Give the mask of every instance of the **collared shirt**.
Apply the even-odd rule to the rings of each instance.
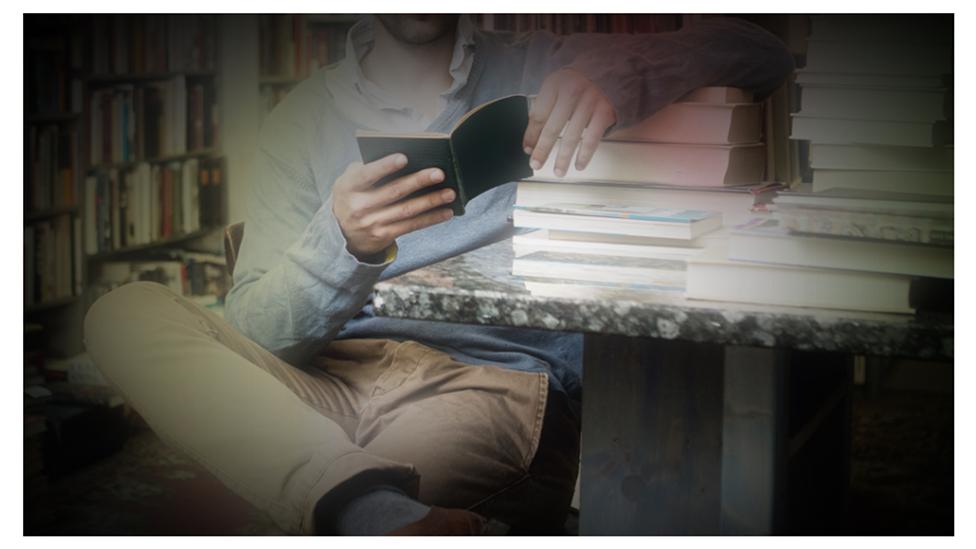
[[[550,387],[577,396],[580,390],[582,337],[577,334],[517,328],[468,325],[378,317],[372,313],[370,294],[376,282],[512,236],[509,218],[515,198],[515,184],[507,184],[481,194],[466,205],[465,215],[397,238],[398,253],[380,264],[364,263],[351,254],[332,209],[332,187],[350,163],[361,160],[354,134],[357,130],[448,131],[459,118],[476,105],[515,93],[534,94],[552,71],[570,67],[584,74],[606,95],[615,108],[618,127],[630,126],[695,88],[710,85],[739,86],[761,94],[775,90],[792,68],[792,59],[781,41],[757,26],[734,19],[710,19],[678,32],[646,35],[581,34],[559,37],[549,33],[491,33],[469,28],[470,20],[462,17],[451,64],[452,84],[441,96],[441,111],[431,122],[398,103],[363,76],[359,62],[372,43],[371,19],[353,27],[347,60],[319,71],[294,89],[266,119],[248,180],[246,226],[224,313],[231,324],[260,345],[292,364],[303,367],[334,338],[380,338],[417,341],[444,351],[466,364],[490,364],[512,369],[550,373]]]
[[[381,121],[374,120],[374,124],[381,123],[384,131],[421,131],[429,127],[436,117],[427,117],[423,112],[403,103],[396,97],[368,79],[362,69],[363,60],[373,47],[375,40],[375,26],[381,24],[375,16],[367,16],[353,25],[346,38],[346,51],[351,53],[338,63],[337,78],[327,79],[325,85],[337,96],[347,96],[349,85],[362,102],[371,108]],[[438,111],[442,112],[454,96],[467,84],[474,58],[474,26],[468,15],[460,15],[449,71],[452,81],[448,89],[439,95]]]

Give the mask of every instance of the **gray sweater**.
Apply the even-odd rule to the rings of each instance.
[[[741,86],[762,96],[777,88],[793,67],[792,58],[779,40],[759,27],[736,19],[710,19],[678,32],[644,35],[579,34],[561,37],[543,31],[524,34],[480,32],[463,19],[451,67],[454,84],[441,98],[443,110],[434,121],[425,121],[409,109],[390,103],[360,72],[359,61],[372,44],[372,18],[365,19],[351,30],[345,60],[318,72],[294,89],[267,119],[261,133],[248,188],[245,234],[226,305],[226,318],[243,333],[289,363],[301,367],[333,339],[370,338],[414,340],[445,351],[465,363],[498,365],[519,370],[549,372],[552,387],[577,397],[581,386],[581,334],[374,317],[369,301],[373,283],[511,236],[513,229],[508,219],[516,196],[514,182],[482,194],[467,205],[465,216],[398,238],[396,259],[382,264],[365,264],[350,254],[331,208],[330,193],[333,183],[349,163],[360,159],[354,135],[356,129],[407,131],[412,124],[433,131],[448,131],[455,121],[475,105],[514,93],[536,93],[547,74],[564,67],[576,68],[597,84],[617,108],[617,127],[630,126],[693,89],[709,85]]]

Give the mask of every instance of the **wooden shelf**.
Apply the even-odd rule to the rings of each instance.
[[[190,78],[214,77],[216,73],[213,71],[173,71],[175,72],[155,73],[140,73],[110,74],[90,75],[85,80],[89,86],[109,85],[121,83],[138,82],[147,82],[165,80],[179,76],[184,76]]]
[[[179,244],[205,236],[221,228],[219,227],[208,227],[189,233],[177,235],[145,244],[138,245],[86,255],[88,259],[99,261],[124,257],[130,254],[147,251],[155,249],[161,249],[175,244]]]
[[[141,163],[157,164],[183,160],[191,158],[214,156],[220,153],[217,149],[202,149],[204,150],[190,151],[181,154],[135,160],[117,163],[108,163],[93,165],[88,168],[88,172],[110,169],[122,169],[134,166]]]
[[[25,215],[25,222],[28,223],[35,222],[63,215],[77,213],[78,211],[78,206],[65,206],[37,212],[27,212]]]
[[[41,124],[52,123],[77,122],[80,118],[80,113],[46,113],[44,114],[31,114],[26,117],[29,124]]]
[[[31,305],[25,307],[25,314],[35,314],[49,311],[70,305],[78,302],[80,298],[77,296],[69,296]]]

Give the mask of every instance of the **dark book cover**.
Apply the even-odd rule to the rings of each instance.
[[[484,192],[509,182],[531,176],[533,172],[529,164],[529,156],[523,150],[522,141],[528,122],[528,98],[523,95],[514,95],[495,100],[475,108],[459,120],[450,134],[429,133],[409,134],[394,134],[374,132],[357,132],[357,139],[364,164],[395,153],[406,154],[408,161],[404,168],[379,181],[376,185],[382,185],[402,176],[435,166],[444,172],[446,179],[440,184],[425,188],[404,199],[448,188],[455,189],[456,198],[451,207],[455,215],[463,215],[468,202]]]

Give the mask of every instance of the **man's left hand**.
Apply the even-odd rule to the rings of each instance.
[[[576,156],[575,166],[578,171],[587,166],[606,130],[616,123],[616,112],[609,100],[594,83],[579,72],[571,69],[564,69],[553,73],[546,78],[529,114],[529,123],[523,139],[523,143],[526,153],[531,155],[530,166],[538,171],[545,163],[558,139],[560,144],[555,162],[554,171],[557,176],[564,177],[575,152]]]

